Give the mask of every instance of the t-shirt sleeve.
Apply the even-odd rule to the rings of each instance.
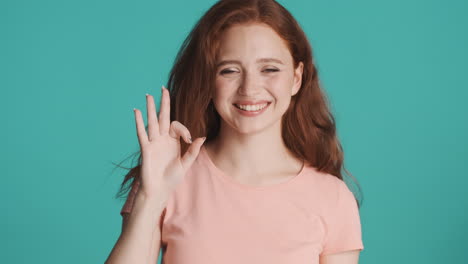
[[[323,248],[321,255],[331,254],[351,250],[360,249],[360,250],[364,249],[362,239],[360,218],[359,211],[354,195],[349,189],[344,181],[340,180],[338,185],[337,198],[328,209],[326,214],[324,215],[325,229],[326,227],[325,237],[323,243]]]
[[[128,194],[127,199],[122,208],[120,212],[120,214],[122,217],[124,213],[130,213],[132,209],[136,195],[137,192],[140,184],[140,181],[136,181],[132,186],[132,187],[129,193]]]

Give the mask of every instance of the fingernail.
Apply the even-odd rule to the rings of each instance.
[[[192,140],[190,136],[188,139],[191,144],[192,142]]]
[[[203,139],[203,143],[206,139],[206,137],[201,138]]]
[[[148,95],[150,94],[146,93],[146,97],[150,96]]]

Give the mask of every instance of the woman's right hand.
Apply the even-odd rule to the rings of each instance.
[[[184,125],[177,121],[170,122],[170,99],[169,92],[163,85],[159,117],[157,119],[155,103],[153,96],[146,94],[147,104],[148,133],[147,134],[141,112],[137,109],[134,110],[136,122],[137,134],[142,155],[142,159],[139,192],[142,192],[145,197],[163,199],[162,203],[166,202],[172,192],[183,179],[187,172],[198,155],[205,138],[198,138],[192,142],[190,132]],[[181,157],[180,136],[186,142],[191,144],[183,157]]]

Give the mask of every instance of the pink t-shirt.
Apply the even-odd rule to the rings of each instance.
[[[177,187],[170,197],[160,222],[162,227],[161,242],[164,264],[198,264],[215,263],[232,264],[256,264],[260,263],[279,264],[319,264],[319,255],[364,248],[361,236],[361,228],[359,212],[354,196],[343,181],[332,175],[317,171],[311,166],[304,166],[298,175],[280,183],[255,187],[239,183],[225,174],[215,166],[203,145],[200,153],[183,180]],[[120,213],[130,212],[139,185],[138,181],[132,189]]]

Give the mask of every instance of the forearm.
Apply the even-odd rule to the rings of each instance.
[[[107,261],[106,264],[113,264],[128,263],[145,264],[152,263],[153,259],[157,260],[159,254],[161,231],[159,227],[160,216],[164,208],[163,200],[157,197],[152,198],[148,198],[137,192],[131,214],[130,212],[127,225],[122,232]]]
[[[149,261],[148,263],[152,264],[156,264],[158,259],[161,247],[161,233],[155,231],[153,234],[152,246],[150,250],[150,254]]]

